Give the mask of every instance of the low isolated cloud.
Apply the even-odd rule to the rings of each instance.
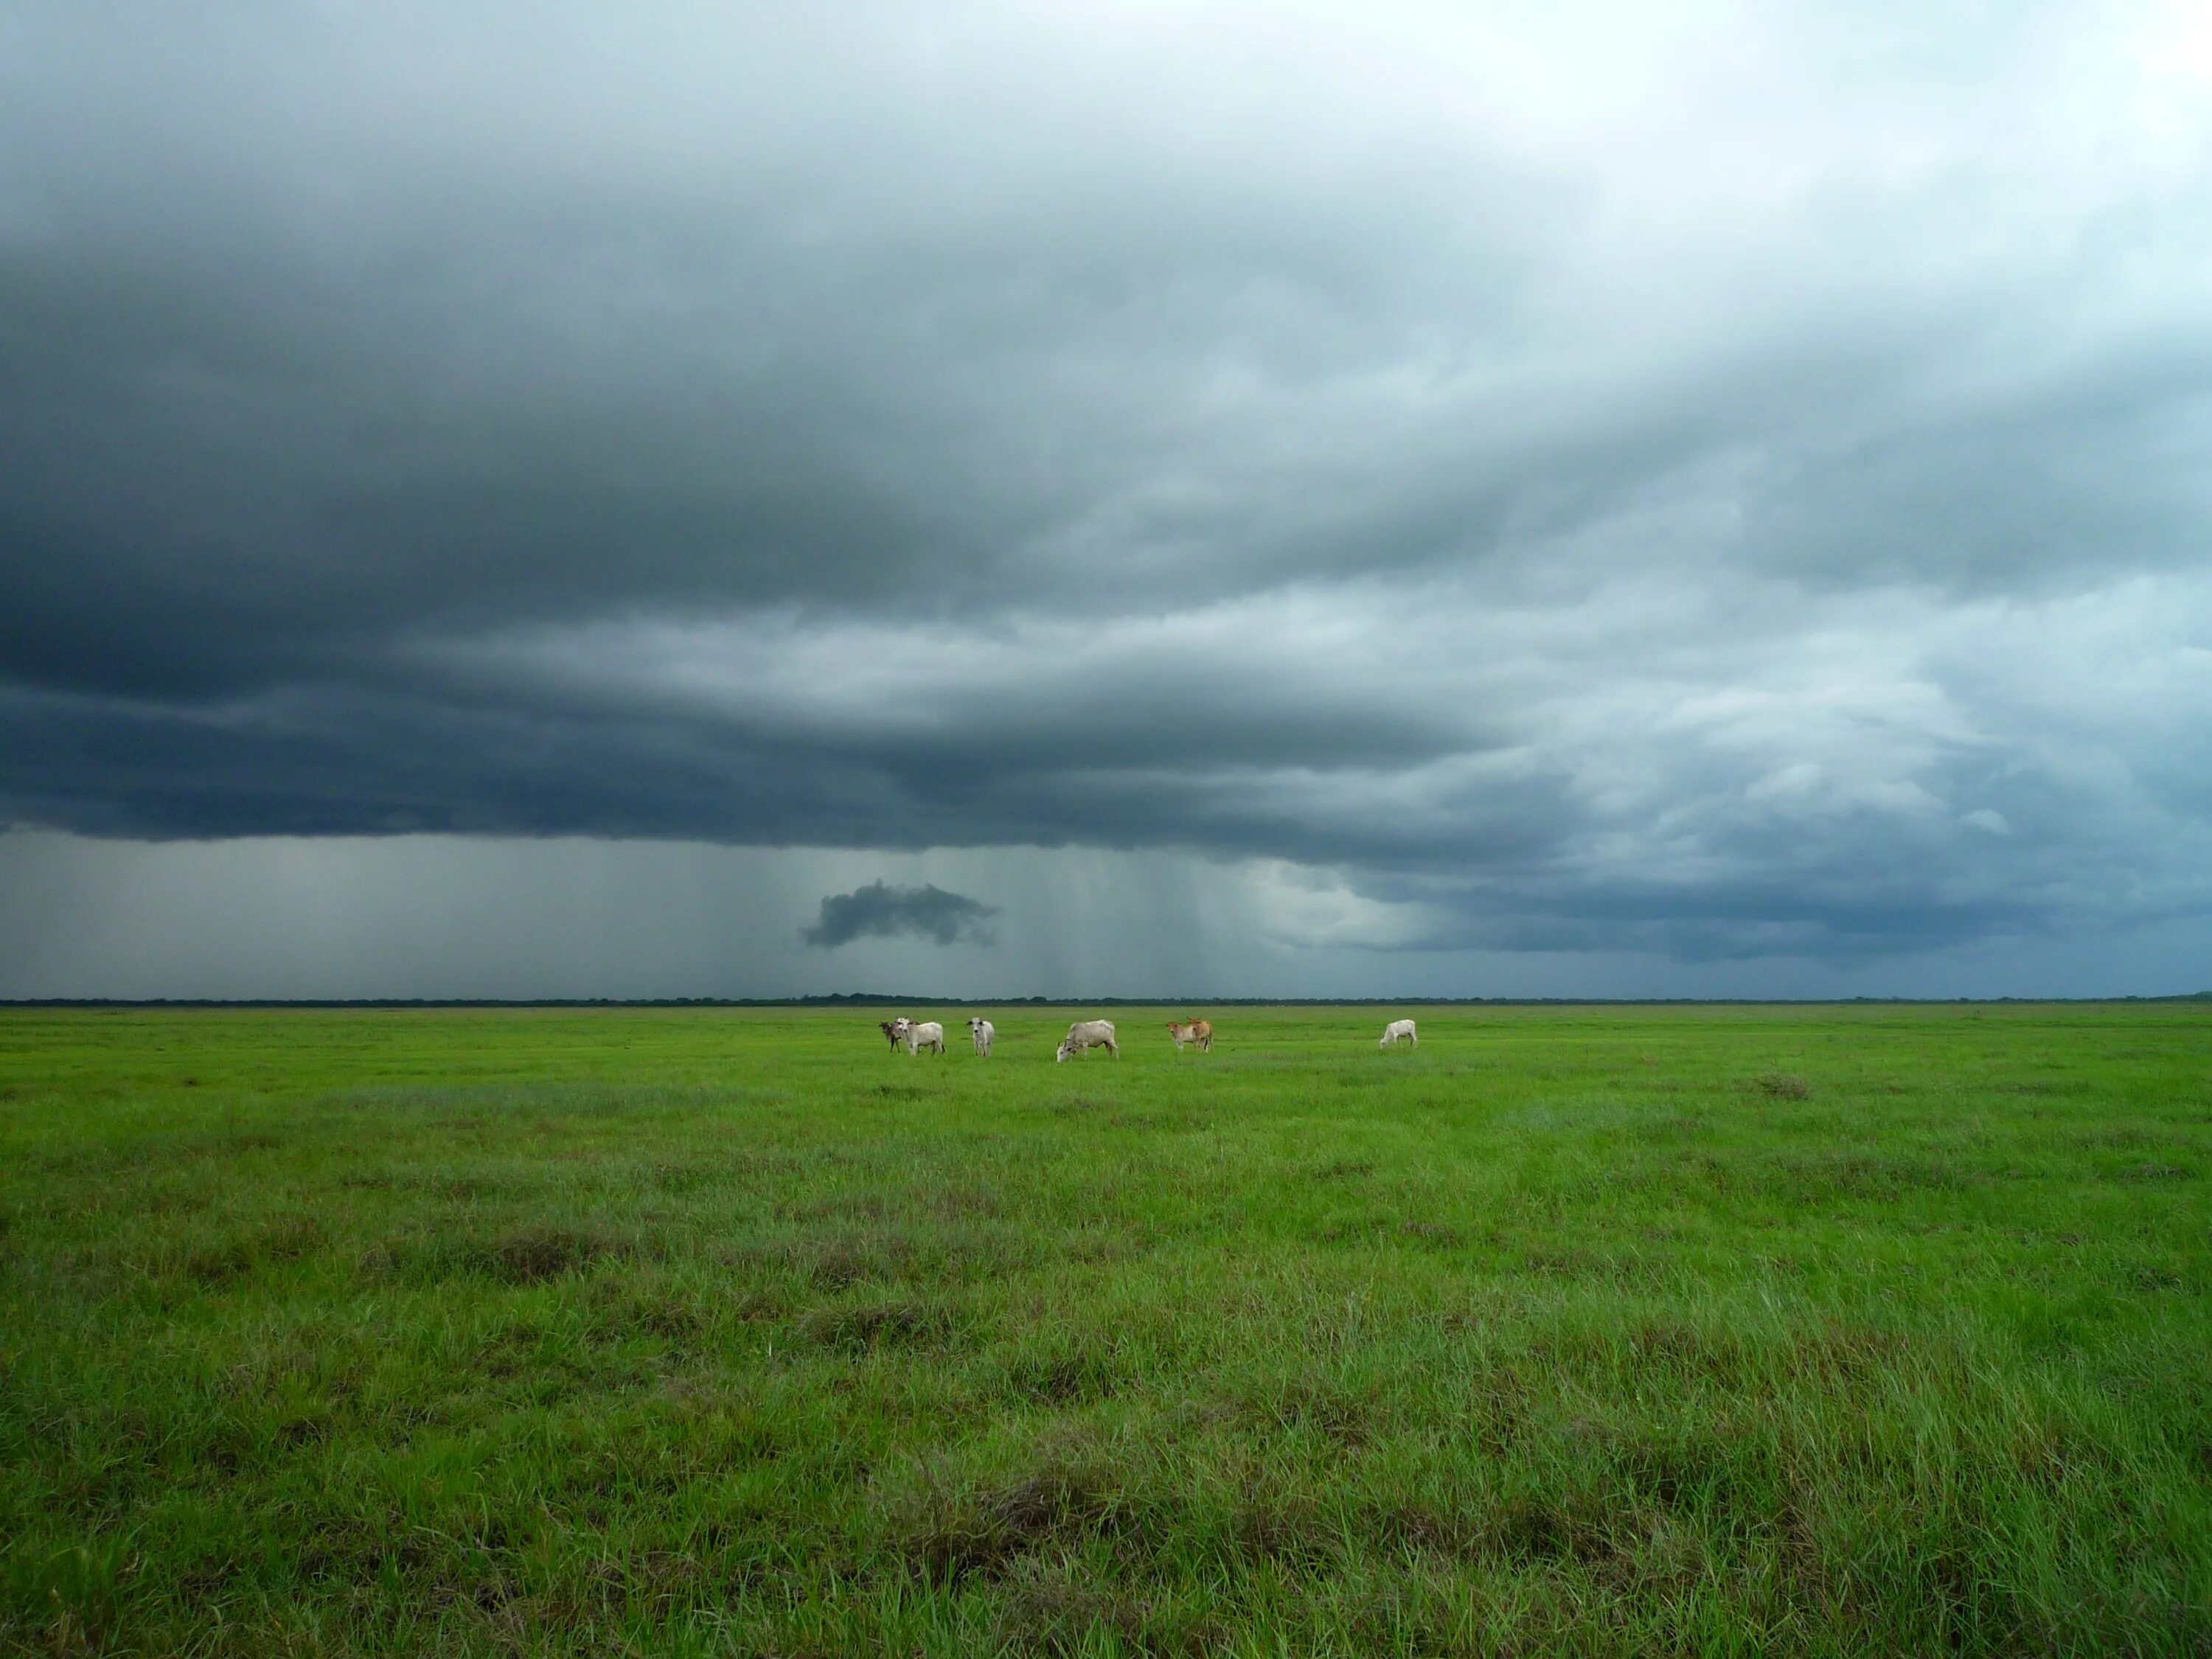
[[[986,946],[996,941],[984,923],[997,909],[974,898],[928,884],[918,888],[892,887],[879,880],[848,893],[823,896],[817,921],[803,931],[804,942],[817,948],[835,949],[862,938],[889,938],[907,934],[931,939],[944,946],[963,939]]]

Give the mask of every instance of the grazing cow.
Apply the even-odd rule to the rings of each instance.
[[[905,1028],[911,1023],[902,1017],[892,1021],[879,1022],[879,1029],[887,1039],[891,1051],[895,1053],[904,1040]]]
[[[986,1018],[970,1017],[968,1021],[975,1051],[980,1056],[989,1057],[994,1036],[994,1028],[992,1022]]]
[[[1103,1047],[1118,1060],[1118,1047],[1114,1024],[1104,1020],[1090,1020],[1073,1023],[1056,1050],[1055,1061],[1064,1061],[1072,1056],[1079,1057],[1092,1047]]]
[[[1418,1041],[1415,1023],[1412,1018],[1394,1020],[1387,1025],[1378,1046],[1388,1048],[1401,1038],[1418,1048]]]
[[[1200,1019],[1183,1023],[1170,1022],[1167,1028],[1175,1044],[1176,1052],[1180,1053],[1187,1043],[1194,1043],[1202,1052],[1210,1052],[1212,1038],[1212,1029],[1209,1022]]]
[[[921,1048],[928,1048],[940,1056],[946,1052],[944,1029],[940,1023],[934,1021],[918,1023],[904,1021],[907,1048],[910,1055],[917,1054]]]

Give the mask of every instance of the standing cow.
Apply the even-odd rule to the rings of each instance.
[[[911,1024],[902,1017],[891,1021],[879,1022],[879,1030],[886,1036],[891,1052],[896,1053],[904,1040],[907,1027]]]
[[[989,1057],[994,1036],[994,1028],[992,1022],[986,1018],[970,1017],[968,1021],[975,1051],[980,1057]]]
[[[1200,1019],[1182,1023],[1170,1022],[1167,1028],[1175,1044],[1176,1052],[1180,1053],[1187,1043],[1194,1044],[1202,1052],[1210,1052],[1212,1040],[1212,1029],[1209,1022]]]
[[[1401,1039],[1418,1048],[1418,1041],[1415,1023],[1413,1019],[1406,1018],[1389,1022],[1377,1046],[1388,1048]]]
[[[1055,1056],[1056,1062],[1080,1056],[1091,1048],[1103,1046],[1118,1060],[1118,1045],[1113,1024],[1103,1019],[1075,1022],[1058,1047]]]
[[[905,1039],[908,1054],[915,1054],[926,1047],[940,1056],[946,1052],[944,1029],[940,1023],[934,1021],[915,1023],[905,1022]]]

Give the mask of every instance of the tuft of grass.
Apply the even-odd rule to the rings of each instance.
[[[800,1332],[806,1339],[826,1348],[855,1355],[882,1348],[939,1346],[952,1335],[957,1322],[949,1308],[914,1300],[896,1300],[814,1310],[800,1322]]]
[[[498,1238],[467,1255],[471,1264],[494,1277],[514,1285],[537,1285],[586,1269],[594,1263],[623,1253],[623,1246],[605,1235],[556,1226],[529,1226]]]

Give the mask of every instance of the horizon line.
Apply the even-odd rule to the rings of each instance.
[[[325,1009],[798,1007],[931,1006],[951,1007],[1401,1006],[1835,1006],[1862,1005],[1923,1006],[2212,1002],[2212,988],[2183,994],[2086,995],[1771,997],[1435,996],[1380,997],[1047,997],[957,998],[859,993],[767,998],[691,997],[447,998],[434,997],[287,998],[84,997],[0,998],[0,1009],[93,1008]]]

